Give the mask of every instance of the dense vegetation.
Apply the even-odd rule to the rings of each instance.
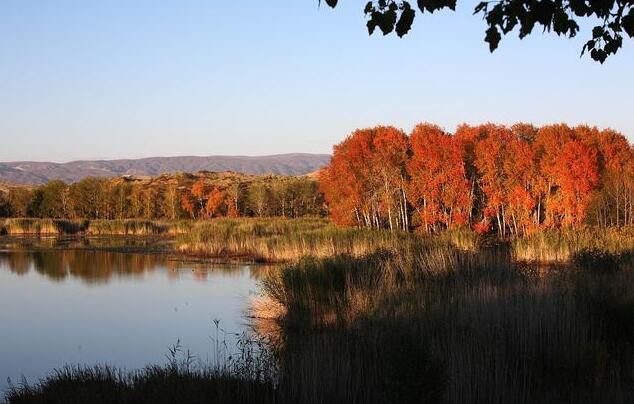
[[[323,196],[318,191],[318,183],[309,177],[288,177],[271,175],[255,176],[227,172],[223,173],[201,172],[197,174],[162,175],[157,177],[121,177],[113,179],[87,177],[78,182],[68,185],[61,181],[55,180],[39,187],[14,187],[5,192],[0,192],[0,217],[23,217],[79,219],[103,219],[114,220],[131,219],[162,220],[197,219],[226,216],[232,217],[245,216],[272,216],[293,217],[324,214]]]
[[[546,229],[576,227],[588,224],[606,227],[634,224],[634,150],[623,135],[614,131],[582,126],[571,128],[562,124],[536,128],[531,125],[519,124],[509,127],[491,124],[476,126],[461,125],[453,135],[432,124],[419,124],[409,136],[392,126],[357,130],[335,148],[331,164],[321,171],[319,179],[333,220],[340,224],[374,228],[407,229],[416,227],[426,233],[466,226],[480,233],[495,232],[499,237],[528,235]]]
[[[244,259],[265,262],[284,262],[295,261],[306,255],[317,257],[329,257],[341,254],[357,256],[381,249],[391,249],[414,236],[405,232],[369,231],[362,229],[337,227],[325,219],[310,218],[294,219],[242,219],[223,219],[198,223],[179,237],[177,248],[179,252],[189,255],[229,259]]]
[[[306,386],[298,402],[630,402],[634,397],[634,337],[631,319],[634,315],[633,263],[631,251],[619,258],[598,259],[586,267],[580,255],[579,265],[543,272],[537,266],[516,264],[503,248],[484,249],[477,253],[463,252],[448,246],[425,246],[415,249],[406,248],[395,253],[377,253],[358,258],[343,256],[323,260],[305,259],[284,269],[265,283],[268,298],[274,299],[269,307],[278,305],[276,320],[280,330],[264,325],[261,332],[281,333],[281,373],[296,385]]]

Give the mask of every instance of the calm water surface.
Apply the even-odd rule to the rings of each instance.
[[[23,376],[31,382],[66,364],[108,364],[129,369],[139,368],[151,363],[165,363],[168,348],[179,340],[182,346],[204,362],[213,361],[216,349],[212,339],[216,334],[213,319],[220,319],[220,326],[228,332],[239,333],[248,329],[248,319],[244,316],[251,297],[257,294],[259,267],[202,264],[177,262],[163,254],[126,253],[82,248],[61,244],[43,246],[22,241],[18,243],[5,239],[0,242],[0,392],[7,388],[7,378],[18,384]],[[231,350],[235,345],[235,336],[229,335],[223,338]],[[108,242],[100,240],[100,248]]]

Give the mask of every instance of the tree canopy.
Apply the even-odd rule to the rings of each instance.
[[[634,37],[634,0],[496,0],[477,3],[473,13],[482,15],[487,27],[484,40],[488,43],[491,53],[497,48],[503,36],[519,28],[519,38],[521,39],[532,33],[536,25],[542,26],[544,32],[551,32],[571,38],[576,36],[580,28],[578,21],[582,19],[596,21],[591,37],[583,46],[581,54],[589,53],[591,58],[602,63],[611,55],[615,54],[623,45],[623,37]],[[373,0],[366,3],[364,10],[367,20],[367,29],[371,36],[378,28],[385,36],[393,32],[401,38],[409,32],[416,16],[416,7],[406,0]],[[431,13],[445,9],[455,10],[457,0],[417,0],[417,8],[422,13]],[[324,0],[332,8],[337,6],[339,0]]]
[[[622,134],[610,129],[601,130],[588,126],[571,127],[561,124],[538,127],[523,123],[508,126],[492,124],[473,126],[462,124],[452,134],[433,124],[423,123],[416,126],[409,136],[396,127],[382,126],[356,130],[342,142],[335,146],[331,163],[319,173],[320,186],[329,209],[329,215],[337,224],[364,227],[408,230],[415,228],[427,234],[447,229],[468,227],[480,233],[496,233],[502,237],[531,234],[544,229],[590,225],[611,226],[634,225],[634,149]]]

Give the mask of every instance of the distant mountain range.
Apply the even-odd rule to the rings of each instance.
[[[113,177],[125,175],[144,176],[154,176],[166,173],[183,172],[213,171],[217,172],[228,171],[256,175],[269,173],[283,175],[302,175],[314,172],[329,163],[331,156],[326,154],[312,154],[296,153],[264,156],[214,156],[200,157],[194,156],[172,157],[156,157],[137,159],[78,161],[63,163],[41,162],[33,162],[25,161],[0,163],[0,181],[23,184],[40,184],[56,179],[62,180],[68,183],[76,182],[88,176]]]

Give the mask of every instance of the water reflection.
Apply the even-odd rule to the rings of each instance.
[[[0,238],[0,350],[0,397],[8,376],[17,383],[24,374],[30,381],[66,364],[85,364],[107,363],[121,368],[136,369],[154,363],[163,363],[168,347],[180,339],[183,346],[203,361],[208,360],[214,355],[210,338],[214,329],[213,320],[218,319],[223,329],[238,333],[249,328],[249,319],[244,316],[253,296],[258,294],[258,281],[270,268],[260,266],[217,264],[185,261],[163,253],[169,249],[169,240],[79,239],[16,239]],[[235,346],[235,341],[227,340],[228,346]]]
[[[157,268],[166,269],[165,273],[168,277],[177,278],[183,275],[183,271],[191,272],[194,280],[204,281],[208,280],[210,271],[226,273],[226,275],[237,274],[236,269],[243,266],[238,264],[214,264],[207,261],[191,261],[168,256],[167,240],[137,239],[55,239],[21,239],[0,241],[0,266],[17,275],[26,275],[32,270],[54,281],[62,281],[68,278],[78,278],[89,284],[107,283],[114,277],[134,277],[141,278],[148,272]],[[272,268],[259,265],[250,269],[250,275],[257,280]]]

